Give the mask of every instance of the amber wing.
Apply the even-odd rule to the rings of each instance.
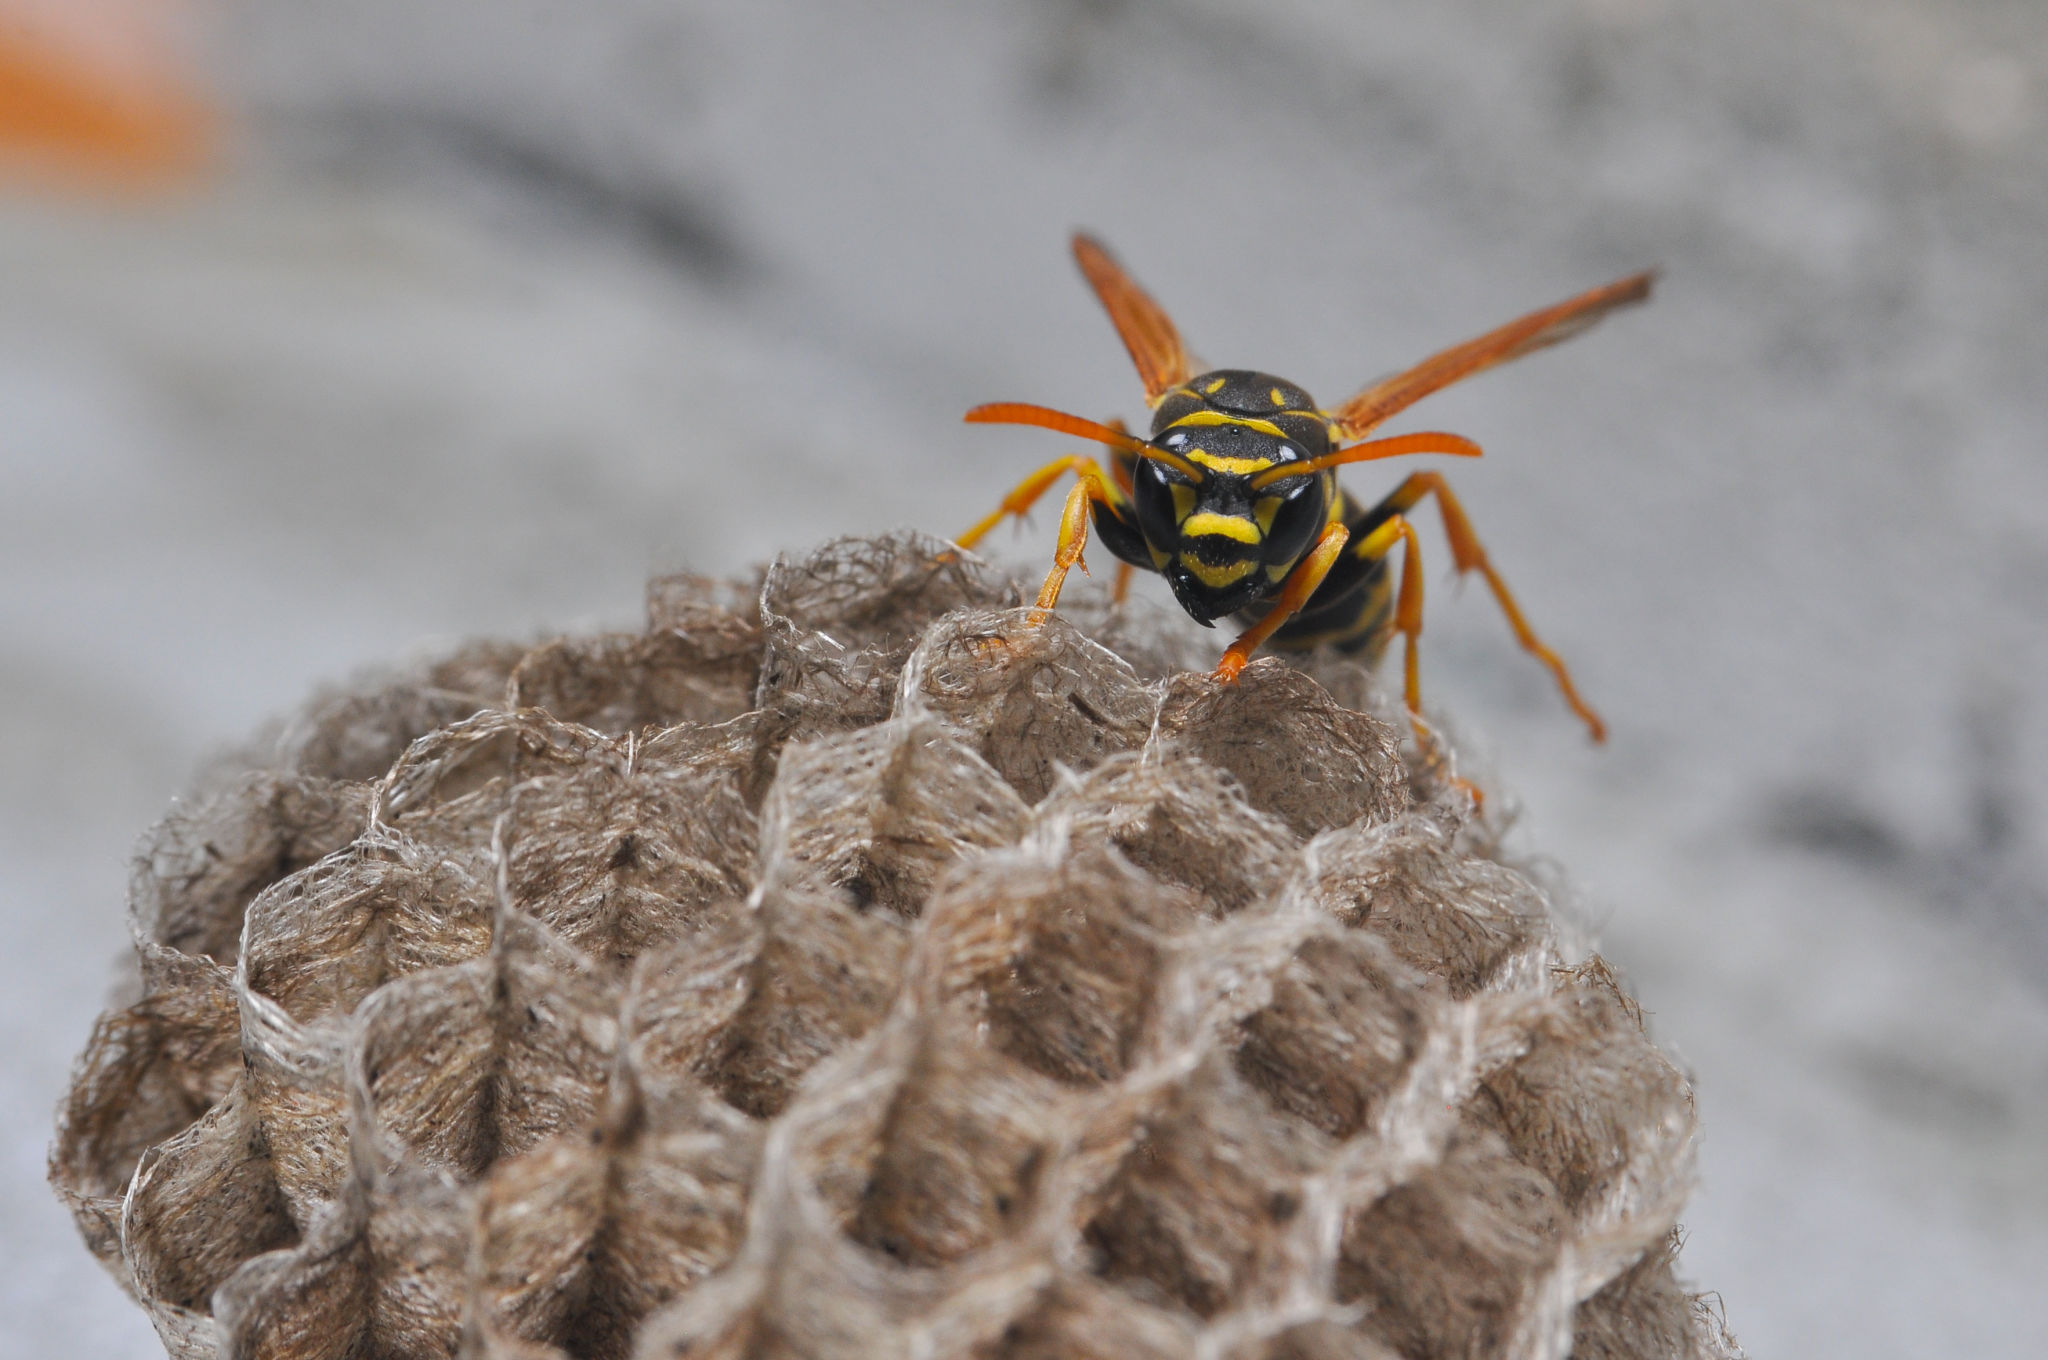
[[[1446,350],[1401,373],[1371,385],[1330,412],[1343,438],[1357,439],[1397,413],[1434,392],[1481,371],[1567,339],[1590,327],[1612,310],[1647,300],[1655,276],[1653,271],[1630,276],[1537,311],[1472,340]]]
[[[1148,403],[1155,404],[1164,393],[1192,377],[1191,362],[1175,326],[1163,309],[1132,279],[1100,243],[1084,233],[1076,233],[1072,245],[1077,263],[1103,304],[1131,356],[1146,388]]]

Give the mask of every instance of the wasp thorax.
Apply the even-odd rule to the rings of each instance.
[[[1326,453],[1332,448],[1328,421],[1305,390],[1283,379],[1251,370],[1214,370],[1166,392],[1155,408],[1152,435],[1156,441],[1177,429],[1199,432],[1234,426],[1290,442],[1310,458]]]

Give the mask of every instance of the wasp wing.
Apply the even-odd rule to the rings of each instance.
[[[1146,389],[1148,403],[1156,405],[1162,394],[1192,377],[1192,364],[1175,326],[1163,309],[1131,278],[1100,243],[1084,233],[1076,233],[1072,245],[1076,261],[1105,308],[1131,356]]]
[[[1644,301],[1649,295],[1655,275],[1653,270],[1624,278],[1530,314],[1475,339],[1442,352],[1405,371],[1367,387],[1330,413],[1344,438],[1358,439],[1393,415],[1442,388],[1484,370],[1578,335],[1614,309]]]

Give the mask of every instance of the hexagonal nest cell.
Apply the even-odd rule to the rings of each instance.
[[[50,1173],[91,1248],[142,1305],[174,1357],[853,1357],[1288,1360],[1738,1355],[1716,1313],[1674,1275],[1675,1221],[1690,1183],[1696,1117],[1688,1082],[1646,1037],[1639,1011],[1598,956],[1571,957],[1545,894],[1506,861],[1466,798],[1414,755],[1355,665],[1259,660],[1232,686],[1186,670],[1190,643],[1165,617],[1086,604],[1035,620],[1009,577],[936,538],[842,540],[748,582],[657,579],[646,632],[467,647],[410,675],[318,701],[261,756],[176,805],[140,854],[131,896],[138,963],[126,999],[98,1022],[61,1113]]]

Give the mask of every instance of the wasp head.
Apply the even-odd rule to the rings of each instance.
[[[1317,456],[1328,449],[1327,426],[1300,390],[1269,376],[1231,371],[1194,380],[1161,402],[1152,443],[1175,455],[1182,467],[1147,458],[1134,471],[1134,497],[1138,526],[1183,610],[1205,625],[1270,600],[1328,523],[1332,478],[1324,472],[1253,486],[1254,477],[1277,466]],[[1263,399],[1265,413],[1251,416],[1221,405],[1224,396],[1236,406]]]

